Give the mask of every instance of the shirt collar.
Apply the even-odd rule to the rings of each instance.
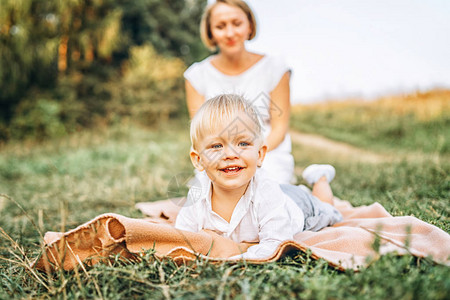
[[[230,226],[228,230],[228,234],[231,234],[240,223],[244,217],[248,212],[250,208],[251,203],[253,202],[254,188],[254,178],[253,176],[249,184],[245,193],[244,194],[237,203],[232,215],[230,222]]]
[[[189,191],[188,196],[194,203],[201,201],[212,211],[211,204],[212,182],[203,171],[202,173],[195,177],[198,181],[191,187]],[[250,204],[254,201],[255,185],[255,176],[251,178],[249,185],[246,191],[239,201],[236,207],[245,207],[246,212],[249,208]]]
[[[245,204],[246,209],[248,210],[250,203],[252,203],[254,199],[255,187],[255,177],[256,176],[252,177],[248,187],[241,199],[243,199]]]

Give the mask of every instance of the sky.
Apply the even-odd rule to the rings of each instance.
[[[434,88],[450,88],[450,0],[251,0],[246,1],[255,13],[259,29],[255,39],[247,43],[247,47],[250,51],[275,55],[283,57],[292,68],[291,89],[291,103],[307,103],[332,99],[361,98],[370,100],[379,96],[428,90]]]

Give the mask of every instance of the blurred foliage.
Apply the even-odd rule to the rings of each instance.
[[[184,82],[180,76],[184,70],[185,66],[182,60],[178,58],[165,57],[157,54],[153,47],[149,44],[132,47],[130,50],[130,59],[123,66],[123,74],[118,83],[112,82],[110,90],[112,91],[112,99],[108,106],[108,114],[110,118],[117,120],[126,117],[136,117],[139,122],[148,125],[152,125],[160,121],[167,121],[170,116],[177,116],[181,112],[187,113],[184,103]]]
[[[42,137],[49,136],[62,136],[65,132],[65,128],[59,117],[61,110],[61,106],[58,102],[41,98],[40,99],[29,101],[22,101],[17,108],[17,112],[22,116],[19,118],[14,118],[11,123],[12,130],[11,134],[17,138],[22,138],[28,136]]]
[[[198,31],[198,25],[206,0],[133,0],[70,0],[66,1],[12,0],[1,0],[0,8],[0,140],[31,138],[38,139],[63,135],[80,129],[119,121],[123,117],[132,117],[146,124],[153,124],[161,118],[165,119],[185,113],[185,108],[182,81],[182,73],[188,64],[205,57],[208,53],[201,43]]]

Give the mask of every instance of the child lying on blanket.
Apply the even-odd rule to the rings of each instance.
[[[256,243],[244,253],[234,258],[258,259],[268,257],[282,241],[291,239],[299,232],[306,230],[317,231],[342,220],[342,215],[333,207],[333,196],[329,183],[334,178],[335,170],[331,165],[312,165],[305,169],[303,176],[307,182],[313,186],[312,192],[304,186],[281,185],[265,177],[260,169],[268,147],[263,144],[263,133],[257,110],[242,97],[230,94],[220,95],[205,102],[198,111],[192,120],[190,132],[192,145],[190,156],[194,167],[207,176],[196,176],[198,183],[190,188],[186,202],[176,218],[176,228],[189,231],[211,230],[223,236],[228,237],[237,242]]]

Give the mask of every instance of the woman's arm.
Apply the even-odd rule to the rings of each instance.
[[[188,80],[185,80],[185,84],[186,98],[188,110],[191,120],[195,114],[205,100],[203,96],[198,93]]]
[[[290,111],[290,73],[288,70],[283,76],[278,84],[275,88],[271,93],[270,114],[271,131],[266,139],[266,143],[268,147],[268,152],[278,147],[279,144],[284,140],[285,136],[288,131],[289,127]]]

